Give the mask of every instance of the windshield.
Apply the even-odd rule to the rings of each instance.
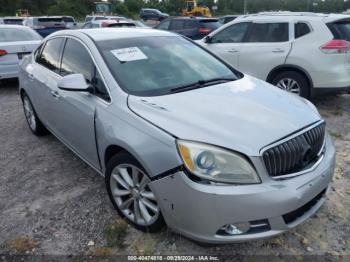
[[[21,29],[15,28],[1,28],[0,31],[0,42],[7,42],[24,41],[41,40],[42,38],[39,34],[34,31],[30,29],[25,28]]]
[[[146,37],[99,41],[97,44],[110,70],[118,82],[125,91],[132,94],[142,96],[153,96],[171,93],[174,88],[188,85],[202,81],[219,78],[238,79],[234,71],[210,54],[191,42],[178,36]]]

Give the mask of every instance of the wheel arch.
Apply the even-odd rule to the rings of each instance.
[[[298,72],[299,73],[306,77],[310,87],[310,92],[312,91],[313,87],[313,83],[312,79],[310,75],[306,70],[299,66],[287,64],[283,65],[278,66],[271,70],[267,77],[266,81],[270,83],[271,83],[274,78],[279,74],[283,72],[290,71]]]

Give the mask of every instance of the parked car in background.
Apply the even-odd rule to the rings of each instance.
[[[290,12],[278,12],[276,13],[264,13],[253,15],[242,16],[230,23],[221,27],[199,43],[241,71],[271,83],[283,89],[294,93],[306,98],[321,93],[350,92],[350,16],[337,14],[294,13]]]
[[[239,16],[237,15],[225,15],[227,16],[223,16],[218,18],[218,22],[223,25],[224,24],[226,24],[234,20]]]
[[[23,25],[24,19],[25,18],[19,17],[0,17],[0,24],[17,25]]]
[[[30,54],[33,50],[37,48],[41,42],[42,38],[38,33],[31,29],[27,27],[16,25],[0,25],[0,79],[18,78],[19,62],[25,55]]]
[[[63,21],[62,17],[50,17],[45,16],[41,17],[29,17],[25,20],[24,24],[29,27],[30,27],[38,32],[41,36],[45,37],[56,31],[67,29],[67,28],[64,21]]]
[[[160,11],[157,9],[144,8],[140,11],[139,15],[142,20],[154,20],[161,21],[169,17],[169,15]]]
[[[191,17],[172,17],[161,22],[159,25],[155,26],[156,29],[171,31],[185,36],[195,40],[201,39],[216,29],[220,27],[218,19],[213,18]]]
[[[70,16],[63,16],[61,17],[63,21],[64,22],[67,29],[72,29],[76,27],[77,25],[76,21],[75,21],[74,17]]]
[[[122,16],[101,16],[89,15],[87,16],[86,17],[84,23],[96,21],[101,20],[118,20],[118,21],[122,20],[126,20],[128,19]]]
[[[139,27],[132,21],[128,21],[124,20],[120,21],[114,20],[96,20],[94,21],[85,23],[81,28],[84,29],[98,28],[105,27]]]
[[[283,91],[265,82],[241,73],[196,44],[182,36],[170,32],[148,29],[107,29],[101,30],[69,30],[58,32],[48,37],[36,51],[22,61],[19,81],[25,116],[31,131],[40,136],[48,129],[100,174],[105,176],[105,184],[111,201],[121,216],[138,229],[148,232],[160,230],[164,222],[175,231],[198,241],[218,243],[226,243],[252,240],[281,234],[303,222],[315,213],[325,201],[335,166],[335,148],[326,130],[324,122],[314,105],[307,100]]]

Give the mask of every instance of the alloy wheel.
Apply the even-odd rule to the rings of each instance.
[[[280,80],[279,80],[277,84],[277,87],[286,91],[300,95],[301,90],[299,85],[298,82],[293,79],[289,78],[284,78]]]
[[[130,220],[134,223],[141,226],[148,226],[153,224],[159,216],[160,210],[155,196],[149,186],[150,180],[141,169],[131,164],[122,164],[115,167],[112,172],[110,179],[110,186],[113,197],[120,211]]]
[[[36,129],[36,120],[34,110],[27,96],[24,96],[23,100],[23,104],[25,116],[28,123],[31,129],[34,130]]]

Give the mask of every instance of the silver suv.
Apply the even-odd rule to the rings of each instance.
[[[175,231],[199,241],[219,243],[250,240],[279,234],[301,223],[314,214],[323,203],[334,171],[335,151],[322,119],[313,105],[304,99],[280,90],[265,82],[240,73],[199,46],[181,36],[168,32],[149,29],[95,29],[58,32],[48,37],[33,55],[25,57],[21,64],[20,77],[20,92],[28,125],[34,134],[43,135],[47,129],[105,178],[106,187],[111,200],[118,212],[137,228],[151,232],[159,230],[164,222]]]

